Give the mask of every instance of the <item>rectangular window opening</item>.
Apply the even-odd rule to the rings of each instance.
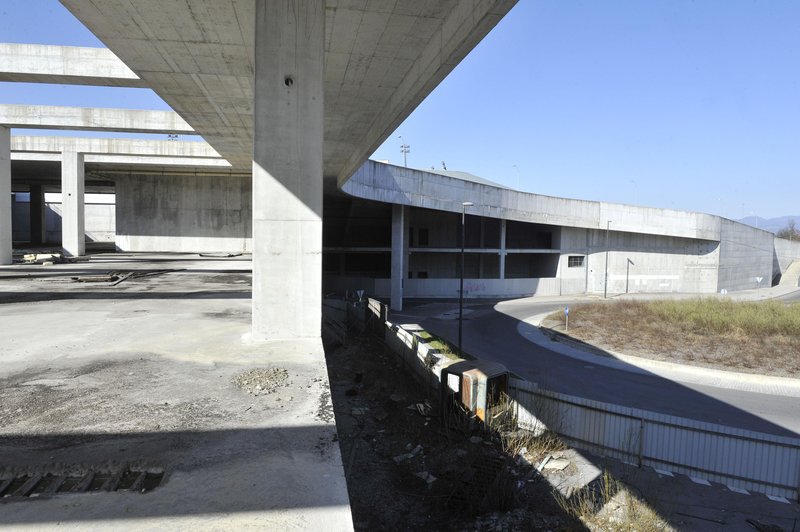
[[[569,256],[568,259],[568,267],[572,268],[573,267],[583,267],[584,265],[584,261],[585,257],[583,256]]]

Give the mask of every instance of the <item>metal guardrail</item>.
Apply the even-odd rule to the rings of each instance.
[[[800,439],[778,436],[683,418],[571,396],[541,389],[534,384],[523,380],[511,379],[510,394],[517,404],[519,425],[523,428],[535,428],[545,425],[575,447],[618,459],[641,466],[649,466],[725,484],[732,487],[800,501]]]

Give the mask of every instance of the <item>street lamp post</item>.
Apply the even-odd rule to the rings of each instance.
[[[465,254],[465,212],[466,208],[475,205],[471,202],[462,202],[461,233],[461,246],[460,263],[461,261],[460,276],[459,303],[458,339],[458,347],[459,357],[463,358],[462,343],[463,317],[463,305],[464,283],[464,272],[465,262],[464,258]]]
[[[610,219],[607,223],[606,237],[605,250],[605,265],[604,288],[604,299],[607,298],[608,278],[608,272],[609,250],[609,233],[611,220]]]

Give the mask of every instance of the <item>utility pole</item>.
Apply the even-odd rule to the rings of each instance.
[[[404,158],[404,167],[408,168],[407,167],[407,156],[409,152],[410,154],[410,145],[406,144],[403,139],[403,138],[402,134],[397,137],[401,139],[401,144],[400,148]]]

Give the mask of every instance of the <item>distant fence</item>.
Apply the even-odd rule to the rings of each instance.
[[[678,417],[576,397],[539,388],[535,383],[512,378],[509,385],[509,394],[514,401],[520,428],[536,430],[544,426],[560,435],[565,441],[576,448],[617,459],[640,466],[648,466],[724,484],[734,488],[753,491],[800,501],[800,438],[789,438]],[[412,331],[386,321],[387,309],[378,300],[369,299],[365,308],[366,327],[375,332],[382,328],[387,346],[399,355],[412,372],[432,386],[438,386],[441,369],[451,363],[418,339]]]

